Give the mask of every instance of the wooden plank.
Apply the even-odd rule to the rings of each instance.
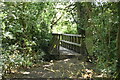
[[[52,35],[62,35],[59,33],[52,33]]]
[[[81,47],[81,44],[76,43],[63,40],[59,40],[62,42],[73,45]]]
[[[60,34],[66,36],[71,36],[82,37],[81,35],[73,34]]]
[[[72,50],[65,48],[61,46],[60,47],[60,55],[80,55],[80,54]]]

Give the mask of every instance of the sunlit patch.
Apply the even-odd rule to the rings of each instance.
[[[66,59],[63,61],[69,61],[71,59]]]
[[[92,78],[93,74],[93,70],[91,69],[83,69],[81,70],[82,74],[81,72],[83,78]]]
[[[53,60],[49,61],[53,63]]]
[[[30,72],[20,72],[23,74],[30,74]]]
[[[47,71],[55,72],[55,70],[47,68],[44,68],[44,70],[49,70]]]
[[[17,73],[19,71],[15,70],[11,70],[11,73]]]
[[[60,72],[60,70],[55,70],[56,72]]]
[[[75,65],[76,64],[70,63],[69,66],[70,67]]]
[[[42,66],[44,67],[49,67],[53,65],[54,65],[54,64],[52,59],[49,64],[45,65]]]
[[[43,67],[50,67],[52,65],[43,65]]]
[[[94,77],[99,77],[99,78],[103,77],[107,77],[107,75],[102,73],[103,74],[101,74],[97,76]]]

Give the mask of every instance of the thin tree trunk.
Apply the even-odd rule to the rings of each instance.
[[[118,2],[118,14],[119,18],[118,21],[119,21],[118,25],[119,29],[118,32],[117,45],[117,53],[118,57],[117,68],[117,72],[118,74],[117,79],[120,79],[120,2]]]

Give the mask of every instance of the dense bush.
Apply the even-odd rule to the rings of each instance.
[[[51,20],[52,16],[49,9],[50,8],[52,8],[52,4],[50,3],[24,3],[17,2],[19,3],[8,2],[4,2],[6,3],[1,3],[2,7],[2,13],[0,14],[2,19],[2,36],[3,34],[2,41],[2,53],[4,57],[5,61],[4,60],[5,65],[4,68],[9,71],[10,71],[11,68],[19,67],[20,66],[25,67],[32,66],[32,64],[39,62],[41,61],[39,60],[43,60],[43,56],[45,55],[45,51],[48,51],[48,44],[51,38],[51,31],[49,27],[50,23],[50,18]],[[54,14],[54,10],[53,12],[52,9],[51,10],[52,14]]]

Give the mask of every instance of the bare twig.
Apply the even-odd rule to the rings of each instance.
[[[53,22],[51,26],[50,26],[52,30],[53,26],[53,25],[57,24],[58,21],[62,18],[63,14],[54,22],[52,21]]]

